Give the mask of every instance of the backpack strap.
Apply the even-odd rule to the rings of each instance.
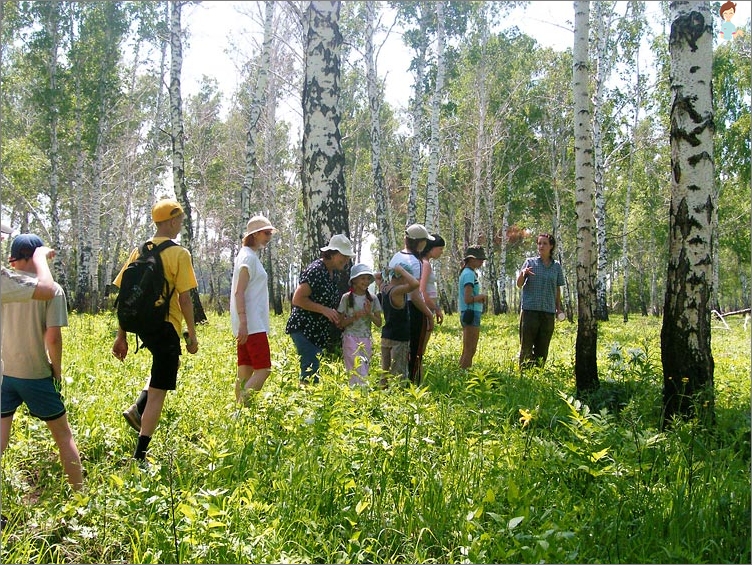
[[[173,246],[179,245],[171,239],[168,239],[156,246],[153,241],[149,240],[144,243],[140,251],[141,256],[151,255],[155,257],[159,255],[166,249]],[[167,287],[167,291],[165,295],[165,301],[169,304],[170,301],[175,290],[174,286],[171,288],[166,276],[164,276],[164,266],[162,263],[162,272],[164,280],[164,285]]]
[[[164,250],[172,246],[177,246],[178,244],[172,240],[169,239],[157,245],[151,240],[145,242],[142,246],[139,253],[143,256],[149,254],[160,254]]]

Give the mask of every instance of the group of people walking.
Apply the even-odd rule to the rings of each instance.
[[[391,375],[401,384],[420,385],[423,379],[423,355],[435,325],[444,322],[432,261],[441,257],[446,243],[439,234],[430,234],[423,224],[411,224],[405,231],[403,248],[393,255],[382,273],[360,262],[350,269],[349,290],[340,293],[339,278],[355,255],[351,241],[343,234],[334,234],[317,259],[303,269],[292,297],[291,313],[285,327],[299,356],[301,386],[318,383],[321,355],[331,344],[333,335],[341,334],[343,359],[350,386],[367,385],[373,349],[372,327],[381,328],[381,387],[388,387]],[[46,260],[55,254],[34,234],[21,234],[13,240],[10,262],[18,272],[2,269],[3,335],[2,424],[2,451],[7,447],[14,413],[23,402],[28,406],[30,414],[46,422],[56,441],[68,480],[75,489],[83,484],[80,457],[70,429],[60,391],[62,344],[60,328],[67,325],[65,294],[50,273]],[[175,244],[160,251],[165,281],[171,290],[165,322],[138,336],[153,358],[149,377],[133,404],[122,413],[127,423],[140,434],[132,458],[143,463],[163,409],[167,391],[175,390],[182,351],[180,336],[185,321],[185,343],[188,353],[197,354],[198,346],[191,293],[198,286],[189,251]],[[258,215],[248,220],[240,249],[234,261],[230,299],[231,328],[236,341],[237,367],[234,398],[241,406],[264,385],[271,372],[268,278],[259,256],[277,230],[266,217]],[[544,233],[537,238],[538,257],[525,260],[516,283],[522,290],[520,325],[520,367],[545,364],[556,315],[562,313],[560,288],[564,283],[560,264],[553,259],[554,237]],[[457,294],[462,331],[461,369],[470,368],[476,352],[482,315],[488,296],[481,289],[478,273],[487,257],[482,246],[467,247],[458,281]],[[150,211],[156,230],[150,241],[153,246],[178,237],[184,217],[183,209],[176,200],[162,199]],[[119,326],[112,348],[113,355],[122,362],[128,353],[127,333]],[[113,282],[120,287],[126,267],[140,256],[135,248]],[[34,315],[13,308],[35,298]]]

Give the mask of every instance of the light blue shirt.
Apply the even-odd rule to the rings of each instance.
[[[477,302],[470,304],[465,304],[464,293],[465,286],[469,284],[473,286],[473,296],[480,294],[480,283],[478,279],[476,271],[468,267],[464,267],[459,277],[458,302],[460,312],[468,309],[482,312],[483,306],[481,303]]]

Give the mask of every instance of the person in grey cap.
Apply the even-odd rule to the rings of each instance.
[[[410,329],[410,346],[408,358],[408,371],[409,381],[416,386],[421,385],[423,369],[422,365],[424,349],[427,341],[426,336],[427,332],[433,331],[434,325],[433,311],[427,306],[420,288],[416,288],[408,294],[408,305]],[[429,240],[433,242],[434,238],[422,224],[412,224],[406,228],[403,249],[394,254],[389,263],[389,268],[394,269],[398,264],[406,265],[415,278],[420,281],[422,272],[422,263],[419,256]]]
[[[80,456],[67,419],[66,411],[60,391],[61,386],[63,342],[61,328],[67,325],[67,305],[63,289],[55,282],[55,296],[49,301],[36,301],[26,304],[17,302],[3,304],[2,321],[4,338],[2,343],[3,375],[0,398],[0,452],[4,452],[9,442],[14,415],[21,404],[26,404],[30,415],[44,421],[51,432],[58,448],[61,462],[71,487],[77,491],[83,486],[83,478]],[[34,256],[36,251],[44,248],[42,240],[34,234],[20,234],[12,241],[10,262],[15,270],[32,277],[36,275]]]

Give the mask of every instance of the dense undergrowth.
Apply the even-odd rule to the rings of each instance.
[[[84,460],[87,487],[81,494],[68,491],[51,437],[43,424],[21,411],[16,418],[10,446],[3,457],[2,512],[10,519],[2,534],[1,562],[107,563],[156,562],[250,563],[255,562],[576,563],[750,563],[750,336],[739,319],[713,332],[717,425],[709,431],[687,421],[661,433],[660,320],[643,318],[603,323],[599,329],[600,392],[585,403],[573,398],[575,324],[558,323],[547,368],[521,376],[516,369],[517,329],[515,316],[484,317],[476,363],[468,373],[457,369],[461,339],[457,316],[449,316],[430,341],[424,383],[421,388],[350,389],[340,360],[324,361],[320,386],[298,389],[296,353],[284,329],[285,317],[273,318],[272,347],[274,371],[262,392],[242,411],[234,405],[235,352],[227,317],[212,316],[199,330],[200,350],[196,356],[184,355],[177,392],[169,394],[162,420],[151,444],[151,466],[143,471],[130,460],[136,437],[120,415],[141,388],[150,365],[149,352],[130,354],[123,365],[110,356],[114,320],[111,315],[73,315],[65,332],[64,393],[74,434]]]

